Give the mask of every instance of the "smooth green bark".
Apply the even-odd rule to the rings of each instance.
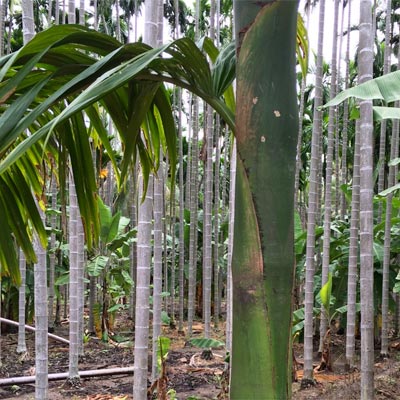
[[[238,60],[237,65],[237,94],[236,131],[238,155],[233,261],[232,265],[233,281],[233,336],[231,386],[230,399],[290,399],[291,377],[289,373],[291,361],[290,339],[291,325],[291,302],[294,271],[293,224],[294,179],[298,118],[295,73],[295,49],[297,10],[297,1],[241,1],[235,3]]]

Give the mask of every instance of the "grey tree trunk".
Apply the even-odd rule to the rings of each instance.
[[[21,4],[22,6],[22,13],[23,19],[22,17],[23,33],[23,41],[25,45],[27,43],[34,37],[35,33],[34,19],[33,8],[33,4],[31,0],[23,0]]]
[[[193,130],[191,145],[191,158],[190,181],[190,228],[189,251],[189,266],[188,289],[188,335],[192,336],[192,326],[194,318],[195,308],[195,293],[197,278],[197,227],[198,197],[197,199],[198,187],[197,183],[198,175],[198,159],[199,155],[198,148],[199,120],[199,99],[195,96],[193,96],[193,112],[192,116]],[[200,0],[196,0],[195,17],[195,39],[199,39],[199,26],[200,4]]]
[[[204,189],[204,211],[203,234],[203,308],[204,330],[204,337],[209,338],[211,334],[211,297],[212,275],[212,203],[213,165],[213,127],[213,111],[208,105],[206,108],[207,115],[206,136],[206,157]]]
[[[130,302],[129,300],[130,308],[130,315],[133,321],[135,316],[135,297],[136,299],[135,290],[136,281],[137,251],[137,242],[132,242],[130,246],[130,275],[132,279],[135,284],[131,286],[130,295]],[[130,194],[131,192],[130,201],[130,212],[131,226],[136,228],[137,224],[137,204],[138,200],[137,195],[137,167],[135,166],[131,174],[130,181]]]
[[[194,97],[193,112],[193,132],[191,146],[191,166],[190,189],[190,222],[189,245],[189,259],[188,294],[188,335],[191,336],[195,310],[195,295],[197,271],[197,241],[196,241],[198,202],[197,194],[198,188],[197,182],[198,172],[198,141],[199,119],[199,101],[197,97]]]
[[[186,171],[185,194],[185,208],[190,210],[190,199],[191,181],[192,171],[191,173],[192,165],[192,137],[193,115],[193,107],[192,107],[194,96],[189,92],[189,107],[188,126],[187,141],[188,145],[187,152],[187,166]]]
[[[69,0],[68,3],[68,24],[75,24],[76,22],[75,5],[75,0]]]
[[[54,285],[55,281],[55,270],[56,256],[55,252],[56,240],[55,229],[57,229],[57,217],[55,212],[50,216],[50,224],[52,231],[50,237],[50,243],[49,266],[49,293],[48,308],[49,328],[50,330],[54,329],[54,307],[55,289]],[[51,183],[51,206],[52,210],[56,212],[57,206],[57,190],[56,179],[53,175]]]
[[[219,263],[220,249],[223,245],[223,240],[220,241],[219,217],[220,207],[220,120],[219,116],[216,116],[215,131],[215,161],[214,184],[215,189],[214,192],[214,248],[213,256],[214,274],[214,326],[217,330],[219,324],[219,320],[221,300],[221,293],[220,288],[222,283],[220,281],[220,270]],[[223,219],[223,213],[224,209],[222,205],[221,209],[222,211],[222,221]]]
[[[69,338],[70,342],[69,351],[69,380],[74,381],[79,381],[79,368],[78,364],[79,350],[79,341],[78,337],[79,325],[79,275],[78,234],[78,208],[77,197],[72,172],[69,177],[69,230],[69,259],[70,265],[69,272],[69,300]]]
[[[161,322],[162,300],[161,296],[163,279],[163,233],[165,224],[163,220],[164,212],[163,196],[164,188],[163,160],[162,151],[160,151],[160,166],[157,174],[154,178],[154,196],[153,200],[154,230],[154,254],[153,258],[154,262],[153,281],[153,333],[152,338],[153,342],[152,351],[152,381],[156,380],[160,372],[157,366],[157,354],[158,340],[161,335]],[[163,37],[163,0],[153,1],[153,6],[155,10],[155,16],[152,15],[156,23],[156,41],[148,42],[153,46],[161,46]],[[166,233],[164,237],[166,238]]]
[[[84,269],[86,261],[86,255],[84,246],[85,242],[85,237],[83,223],[80,214],[79,207],[78,210],[78,222],[77,226],[78,246],[78,352],[80,356],[84,354],[83,342],[84,332],[84,306],[85,302],[84,287]]]
[[[151,245],[151,237],[153,209],[153,176],[149,175],[148,187],[144,201],[139,204],[138,213],[137,254],[138,255],[137,264],[136,301],[135,321],[134,376],[133,397],[136,399],[145,399],[147,395],[147,383],[149,335],[149,306],[150,284],[150,270],[152,250]],[[158,33],[158,1],[145,0],[144,42],[153,47],[157,45]],[[139,174],[139,202],[143,197],[143,177]]]
[[[360,125],[358,120],[356,125],[353,167],[352,190],[351,212],[349,250],[348,271],[347,296],[347,304],[346,341],[346,369],[350,371],[354,368],[355,344],[356,310],[358,274],[358,266],[359,254],[358,250],[359,234],[360,188]]]
[[[361,400],[369,400],[374,398],[374,306],[373,283],[373,124],[372,101],[360,101],[360,127],[362,134],[360,140],[360,267],[361,321]],[[373,45],[374,33],[372,29],[371,0],[360,0],[360,29],[359,48],[359,83],[363,83],[373,78]]]
[[[381,121],[380,139],[379,148],[379,163],[378,188],[378,192],[380,192],[384,189],[385,179],[385,166],[386,146],[387,126],[387,122],[385,119]],[[391,15],[392,9],[391,4],[391,0],[386,0],[386,15],[385,38],[384,56],[383,75],[387,74],[389,72],[391,61],[390,63],[391,47],[390,43],[391,35]],[[377,222],[380,223],[382,216],[382,204],[380,201],[378,208]]]
[[[392,204],[393,198],[393,194],[391,193],[387,196],[386,203],[385,225],[384,240],[384,251],[382,273],[382,318],[381,341],[381,350],[380,352],[382,357],[388,357],[389,323],[389,279],[390,257],[391,231]],[[385,50],[384,57],[388,56],[384,60],[384,74],[390,71],[390,51],[391,11],[391,0],[387,0],[386,19],[385,42]],[[394,159],[397,152],[395,147],[396,143],[396,138],[399,134],[399,120],[393,120],[390,159]],[[384,188],[385,155],[385,149],[382,150],[383,155],[379,149],[382,157],[382,164],[379,171],[378,192],[380,188],[380,184]],[[394,170],[394,166],[389,166],[388,187],[394,186],[395,181]],[[386,143],[382,136],[386,136],[386,128],[384,133],[383,122],[382,120],[381,131],[381,145],[385,145]],[[379,219],[382,209],[382,202],[379,205]],[[399,108],[399,101],[394,105]]]
[[[184,230],[184,210],[185,206],[184,201],[184,191],[183,158],[182,118],[181,101],[182,103],[182,92],[180,88],[179,91],[178,99],[179,105],[178,117],[179,153],[179,158],[180,162],[179,167],[179,270],[178,274],[179,288],[179,314],[178,331],[183,333],[184,309],[184,269],[185,253]],[[189,161],[186,165],[189,166]]]
[[[21,284],[19,288],[19,313],[18,338],[17,353],[26,353],[27,351],[25,330],[25,326],[26,320],[25,321],[26,287],[26,259],[24,253],[20,248],[19,255],[19,267],[21,278]]]
[[[39,237],[35,234],[33,243],[38,262],[34,266],[34,294],[35,304],[34,308],[35,316],[35,325],[36,329],[35,336],[35,368],[36,372],[35,387],[35,399],[40,400],[48,400],[48,394],[48,311],[47,264],[46,250],[40,241]],[[23,40],[26,45],[35,35],[33,13],[33,2],[28,0],[22,0],[22,7]],[[37,205],[43,222],[45,225],[45,218],[43,210]]]
[[[214,299],[218,297],[218,262],[213,264],[214,257],[213,256],[212,234],[213,230],[213,186],[214,182],[213,159],[214,136],[218,141],[214,121],[214,114],[211,107],[207,105],[207,125],[206,129],[207,133],[206,142],[207,152],[205,178],[205,197],[204,218],[203,249],[204,255],[203,262],[204,284],[204,310],[203,314],[205,323],[205,337],[211,336],[211,314],[212,292],[212,278],[214,269]],[[215,43],[215,17],[216,7],[215,0],[211,0],[210,5],[210,23],[209,36]],[[214,224],[218,228],[218,210],[214,217]],[[218,234],[214,239],[214,247],[218,247]],[[214,310],[217,310],[217,304],[214,300]],[[220,172],[216,168],[216,173]],[[215,193],[218,197],[218,192]],[[207,242],[206,236],[209,240]]]
[[[47,280],[46,250],[42,245],[38,237],[34,237],[34,247],[38,262],[34,267],[35,283],[34,287],[35,309],[35,325],[36,329],[35,336],[35,370],[36,374],[35,389],[35,400],[48,400],[48,311],[47,303],[48,299]],[[42,219],[44,221],[44,212],[39,208]]]
[[[157,370],[157,353],[158,339],[161,334],[161,316],[162,300],[161,296],[162,288],[162,271],[163,261],[162,257],[163,251],[162,252],[163,220],[163,181],[162,166],[160,166],[157,177],[154,177],[154,208],[153,212],[154,216],[154,250],[153,291],[153,324],[152,347],[152,381],[155,381],[158,377],[160,371]]]
[[[325,186],[324,217],[323,249],[321,286],[325,285],[328,279],[330,260],[331,223],[332,211],[332,186],[333,164],[334,142],[334,135],[336,127],[336,107],[329,107],[328,137],[326,161]],[[330,100],[336,96],[337,74],[336,59],[337,61],[337,40],[338,26],[339,0],[335,0],[334,5],[333,36],[332,50],[331,73]],[[326,314],[326,310],[322,310],[320,326],[320,335],[319,352],[323,352],[324,340],[329,323],[328,318],[330,317]]]
[[[138,216],[137,250],[138,254],[137,265],[136,298],[135,325],[134,369],[134,380],[133,395],[135,399],[146,399],[147,395],[147,383],[149,335],[149,307],[150,285],[150,268],[152,251],[151,246],[152,214],[153,195],[152,191],[153,183],[153,177],[151,174],[148,184],[149,184],[144,201],[139,205]],[[139,200],[142,199],[143,191],[143,178],[140,173],[138,182],[139,190]]]
[[[89,293],[88,297],[89,315],[88,326],[88,330],[90,334],[95,334],[94,311],[94,307],[96,300],[96,293],[97,289],[96,285],[97,277],[96,277],[90,275],[86,277],[89,279],[88,289]],[[98,172],[96,154],[96,150],[94,142],[92,140],[91,154],[92,152],[93,170],[95,171],[95,175],[98,176]]]
[[[121,31],[120,20],[120,13],[119,2],[117,1],[115,2],[116,18],[116,30],[115,34],[118,41],[122,41]]]
[[[170,203],[170,219],[169,230],[171,233],[171,272],[170,281],[168,281],[168,259],[169,258],[165,257],[165,285],[170,294],[169,301],[170,311],[170,315],[171,321],[175,321],[176,317],[175,301],[176,275],[176,228],[175,230],[176,224],[176,190],[174,185],[172,192],[173,199]],[[168,224],[164,223],[165,228],[164,235],[164,247],[167,255],[167,235],[166,228]],[[165,192],[165,186],[164,184],[163,197],[163,201],[166,205]],[[168,170],[166,167],[166,175],[168,174]]]
[[[80,0],[79,15],[79,24],[84,26],[85,24],[85,4],[84,0]]]
[[[67,14],[66,9],[67,8],[66,3],[67,0],[62,0],[62,16],[61,20],[62,20],[61,22],[63,25],[66,24],[66,18]]]
[[[49,28],[52,24],[52,14],[53,0],[49,0],[48,3],[48,12],[47,21],[47,25]]]
[[[320,0],[319,19],[317,61],[317,65],[315,81],[315,94],[313,118],[313,128],[311,150],[310,182],[309,189],[309,197],[307,227],[306,262],[305,299],[304,301],[305,313],[304,338],[304,374],[302,384],[307,385],[313,380],[313,318],[314,296],[314,276],[315,264],[314,260],[315,254],[315,228],[317,211],[318,191],[318,183],[317,179],[318,175],[319,157],[320,152],[319,150],[322,127],[321,112],[319,108],[322,104],[322,88],[323,42],[324,32],[325,0]]]
[[[60,17],[59,12],[60,14],[60,5],[59,0],[55,0],[55,25],[58,25],[59,23]]]
[[[391,238],[391,223],[392,213],[393,193],[389,193],[386,199],[386,213],[385,220],[384,247],[382,281],[382,319],[381,342],[381,356],[387,358],[389,354],[389,293],[390,288],[389,285],[390,260]],[[398,146],[397,146],[399,134],[399,120],[393,120],[390,157],[391,160],[396,159],[398,152]],[[395,166],[389,165],[388,187],[394,186],[395,182]],[[394,107],[400,107],[400,102],[396,102]]]
[[[339,178],[339,184],[347,184],[347,155],[348,137],[349,115],[349,105],[347,99],[343,105],[343,113],[342,136],[342,151],[341,166]],[[345,89],[347,89],[349,85],[350,54],[350,35],[347,35],[346,47],[345,62],[346,67],[345,72]],[[345,193],[341,190],[340,199],[340,215],[343,220],[346,213],[347,204],[346,203]],[[348,0],[348,13],[347,28],[347,32],[349,32],[351,27],[351,0]]]
[[[6,0],[0,0],[0,57],[4,55],[4,47],[5,49],[4,42],[4,38],[5,26],[4,22],[5,18],[5,10]]]
[[[234,233],[235,207],[236,176],[236,168],[237,156],[236,141],[233,139],[232,153],[230,161],[230,176],[229,199],[229,216],[228,239],[228,248],[227,271],[227,293],[226,306],[227,310],[226,315],[226,345],[227,351],[231,352],[232,348],[232,258]]]
[[[94,11],[93,9],[94,21],[94,30],[98,31],[98,0],[94,0],[93,3]]]

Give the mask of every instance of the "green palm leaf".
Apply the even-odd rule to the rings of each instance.
[[[39,34],[18,52],[0,59],[0,176],[4,185],[13,188],[22,177],[26,181],[23,200],[14,193],[10,199],[2,197],[3,214],[8,208],[8,201],[14,202],[13,219],[1,238],[0,249],[4,254],[12,254],[9,239],[12,234],[33,260],[30,229],[21,231],[16,224],[31,223],[32,228],[39,232],[42,242],[46,239],[43,226],[38,216],[31,190],[40,195],[42,190],[42,182],[38,177],[47,162],[46,151],[50,153],[59,170],[61,194],[65,188],[65,177],[67,173],[67,151],[70,158],[82,216],[84,220],[88,243],[99,234],[98,207],[95,197],[96,186],[90,150],[89,134],[94,128],[109,155],[115,169],[118,183],[122,185],[131,164],[138,154],[145,177],[160,164],[158,157],[160,146],[167,150],[174,174],[176,158],[176,139],[175,126],[168,94],[161,82],[169,82],[190,90],[211,104],[227,123],[234,129],[233,104],[233,93],[230,86],[234,73],[234,47],[215,55],[215,65],[211,67],[206,57],[190,39],[181,39],[155,50],[142,43],[130,44],[123,46],[110,37],[79,26],[62,25],[52,28]],[[99,114],[102,106],[109,113],[123,142],[124,154],[120,171]],[[1,260],[7,267],[17,269],[15,254]],[[12,168],[21,168],[23,175],[7,175]],[[145,134],[143,138],[138,134],[141,126]],[[89,129],[85,124],[89,118]]]
[[[327,103],[324,107],[334,106],[339,104],[350,97],[354,97],[365,100],[371,100],[378,99],[383,100],[387,103],[390,103],[400,99],[400,71],[396,71],[368,81],[364,83],[341,92],[333,99]]]

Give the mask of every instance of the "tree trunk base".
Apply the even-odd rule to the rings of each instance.
[[[303,378],[301,381],[301,386],[300,386],[302,390],[305,389],[312,387],[316,385],[316,381],[313,379]]]

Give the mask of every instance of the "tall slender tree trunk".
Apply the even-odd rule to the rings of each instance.
[[[219,323],[219,319],[221,304],[220,288],[222,284],[220,277],[220,270],[219,263],[220,249],[223,245],[223,241],[220,236],[219,222],[220,218],[219,214],[221,209],[223,215],[223,205],[220,209],[220,119],[217,114],[215,125],[215,158],[214,185],[215,189],[214,192],[214,225],[213,229],[214,235],[213,261],[214,269],[214,326],[217,330]]]
[[[163,264],[162,253],[163,255],[162,247],[163,225],[163,187],[162,166],[160,166],[157,177],[154,178],[154,259],[153,282],[153,312],[152,363],[152,381],[156,380],[160,371],[157,370],[157,353],[158,339],[161,334],[161,315],[162,301],[161,297],[162,287],[162,268]]]
[[[360,124],[358,120],[356,124],[353,167],[352,190],[350,231],[349,248],[348,272],[347,295],[347,303],[346,340],[346,369],[350,371],[354,369],[355,343],[356,311],[357,293],[359,249],[359,239],[360,195]]]
[[[86,258],[85,247],[85,237],[83,224],[79,209],[78,207],[78,221],[77,226],[78,248],[78,354],[83,356],[84,352],[83,341],[85,328],[84,323],[84,313],[85,297],[84,270]]]
[[[93,9],[94,23],[94,30],[97,31],[98,29],[98,0],[93,0],[93,4],[94,10]]]
[[[212,272],[212,203],[213,167],[213,130],[214,126],[213,117],[213,111],[208,105],[205,109],[207,113],[206,138],[206,163],[205,167],[204,194],[203,246],[203,308],[204,330],[204,337],[209,338],[211,334],[211,302]]]
[[[237,152],[236,142],[233,137],[232,154],[230,161],[230,176],[229,199],[229,215],[228,238],[227,267],[227,277],[226,314],[226,345],[227,351],[232,352],[232,328],[233,312],[232,280],[232,259],[234,236],[235,206],[236,180]]]
[[[380,192],[384,189],[385,179],[385,166],[386,148],[387,126],[387,122],[385,119],[381,121],[380,137],[379,150],[379,162],[378,166],[379,170],[378,181],[378,192]],[[391,15],[392,9],[391,5],[392,1],[388,0],[386,2],[386,10],[385,33],[385,41],[383,67],[383,73],[384,75],[388,73],[390,69],[391,61],[390,62],[391,48],[390,42],[391,36]],[[377,223],[381,222],[382,214],[382,203],[380,203],[378,207]]]
[[[197,278],[197,246],[198,200],[197,196],[198,192],[198,168],[199,154],[198,145],[199,123],[199,100],[197,96],[193,96],[193,109],[192,120],[193,126],[192,130],[191,151],[190,186],[190,222],[189,245],[189,259],[188,294],[188,335],[192,336],[192,328],[195,311],[195,297]],[[199,26],[200,4],[200,0],[196,0],[195,23],[195,39],[199,39]]]
[[[60,21],[60,5],[59,0],[55,0],[55,25],[59,25]]]
[[[97,277],[90,275],[88,277],[89,281],[88,288],[89,293],[88,297],[89,315],[88,326],[88,330],[90,334],[95,334],[94,310],[96,300],[97,284]],[[93,169],[95,172],[95,176],[98,177],[97,158],[95,145],[93,140],[91,149],[93,165]]]
[[[363,100],[360,104],[360,128],[362,132],[360,140],[360,267],[361,321],[361,400],[369,400],[374,398],[374,305],[373,282],[373,125],[372,102]],[[360,7],[359,72],[359,84],[363,83],[373,78],[373,45],[374,33],[372,29],[371,0],[360,0]]]
[[[387,196],[386,203],[385,225],[384,240],[384,251],[382,271],[382,318],[381,341],[381,357],[388,357],[389,321],[389,279],[390,257],[391,229],[392,206],[393,194],[391,193]],[[391,0],[387,0],[386,17],[385,41],[384,64],[384,74],[389,72],[390,66],[390,52],[391,20]],[[378,183],[378,191],[383,190],[385,178],[386,136],[386,119],[381,123],[381,138],[380,145],[385,147],[380,152],[380,160],[382,164],[380,167]],[[396,138],[396,134],[398,137],[399,127],[399,120],[394,120],[392,128],[392,137],[390,153],[390,159],[394,159],[396,152],[395,146]],[[394,166],[389,166],[388,187],[394,186]],[[382,202],[379,206],[378,222],[380,219],[380,215],[382,211]],[[396,107],[399,107],[399,102],[397,102]]]
[[[22,12],[23,20],[22,18],[23,32],[23,41],[25,45],[27,43],[34,37],[35,33],[34,18],[33,9],[33,5],[32,1],[28,0],[23,0],[21,4],[22,6]]]
[[[38,262],[34,266],[34,294],[35,304],[34,306],[36,331],[35,332],[35,389],[35,400],[48,400],[48,305],[47,270],[47,262],[46,251],[38,236],[35,234],[33,243]],[[26,0],[22,1],[23,44],[28,43],[33,37],[35,33],[34,27],[33,8],[33,2]],[[37,205],[43,223],[45,223],[45,218],[43,210],[40,207],[38,200]]]
[[[75,10],[76,6],[75,4],[75,0],[68,0],[68,24],[75,24],[76,22],[76,17]]]
[[[325,13],[325,0],[320,0],[319,19],[317,61],[317,67],[315,79],[315,93],[313,117],[313,127],[311,149],[311,157],[308,210],[307,227],[306,262],[305,299],[304,351],[304,374],[302,384],[306,386],[313,380],[313,320],[314,298],[315,246],[315,228],[317,213],[318,191],[318,167],[320,163],[320,152],[319,148],[322,134],[322,112],[318,109],[322,104],[322,80],[324,23]]]
[[[382,288],[382,321],[381,344],[381,356],[387,358],[389,354],[389,285],[390,265],[391,243],[391,233],[393,193],[389,193],[386,199],[385,231],[384,234],[384,248],[382,280],[383,281]],[[393,120],[390,157],[391,160],[396,159],[398,152],[398,146],[397,146],[399,134],[399,120]],[[395,166],[389,165],[388,187],[394,186],[395,182]],[[395,107],[400,107],[400,102],[396,101]]]
[[[197,97],[193,97],[193,131],[191,145],[190,197],[190,222],[189,245],[189,263],[188,286],[188,335],[191,336],[192,332],[192,327],[195,311],[195,295],[197,279],[197,246],[196,235],[198,219],[198,200],[197,196],[198,190],[198,147],[199,101]]]
[[[36,378],[35,383],[35,400],[48,400],[48,311],[47,303],[48,299],[47,280],[46,250],[42,245],[38,237],[34,237],[34,247],[38,262],[34,265],[35,285],[34,289],[35,307],[35,371]],[[44,212],[39,208],[42,219],[44,221]]]
[[[85,4],[84,0],[80,0],[79,13],[79,24],[83,26],[85,25]]]
[[[184,295],[185,291],[184,284],[185,283],[184,276],[185,249],[184,230],[184,210],[185,206],[184,201],[184,175],[183,148],[182,125],[182,112],[181,108],[182,96],[182,92],[179,88],[178,102],[179,106],[178,117],[179,153],[179,224],[179,270],[178,274],[179,288],[179,314],[178,331],[183,333],[184,309]],[[189,159],[186,165],[189,166]]]
[[[116,1],[115,3],[116,21],[116,29],[115,34],[118,41],[122,41],[121,29],[120,20],[120,14],[119,1]]]
[[[132,242],[130,246],[130,275],[132,279],[135,284],[131,286],[130,295],[130,302],[129,300],[130,308],[130,316],[134,321],[135,315],[135,297],[136,299],[135,291],[135,287],[137,279],[136,273],[137,263],[137,242]],[[137,193],[137,167],[135,166],[132,171],[130,179],[130,187],[131,197],[130,212],[131,226],[136,228],[137,224],[137,204],[138,200]]]
[[[143,201],[143,177],[139,174],[139,201],[142,201],[139,205],[138,209],[137,260],[136,305],[135,320],[134,376],[133,397],[136,399],[145,399],[147,395],[148,350],[149,346],[149,311],[150,277],[151,273],[150,268],[152,252],[151,239],[153,208],[153,175],[149,174],[148,187]],[[146,0],[145,5],[145,19],[144,42],[154,47],[157,43],[158,33],[158,1]]]
[[[26,259],[24,253],[20,248],[19,255],[19,266],[21,278],[21,284],[19,288],[19,315],[18,338],[17,353],[26,353],[27,351],[25,329],[25,314],[26,306],[25,308],[26,300]]]
[[[6,11],[5,5],[7,1],[5,0],[0,0],[0,57],[4,55],[4,47],[5,49],[4,42],[4,38],[5,26],[4,22],[5,18],[5,9]]]
[[[161,321],[162,299],[161,294],[162,290],[163,260],[163,229],[165,225],[163,221],[164,212],[163,197],[164,188],[163,157],[162,151],[160,151],[160,166],[157,174],[154,178],[154,197],[153,201],[154,229],[154,248],[153,295],[153,331],[152,338],[153,342],[152,351],[152,375],[153,381],[157,379],[159,374],[158,367],[157,356],[158,340],[161,335]],[[156,21],[157,25],[156,36],[156,42],[150,44],[158,46],[162,46],[163,30],[163,0],[153,1],[156,14]],[[166,231],[164,236],[166,239]],[[165,259],[166,267],[167,263]]]
[[[348,137],[349,115],[349,104],[347,99],[343,105],[343,112],[342,135],[342,150],[341,167],[339,179],[339,184],[347,184],[347,157]],[[345,65],[346,65],[344,82],[345,80],[345,89],[347,89],[349,85],[350,54],[350,36],[348,33],[346,44]],[[345,217],[347,205],[344,191],[341,191],[340,200],[340,215],[343,220]],[[351,0],[348,0],[348,13],[347,28],[347,32],[350,32],[351,24]]]
[[[49,266],[49,294],[48,307],[49,329],[50,331],[54,330],[54,309],[55,287],[54,288],[55,280],[55,274],[56,252],[55,254],[56,238],[55,231],[57,228],[57,217],[55,213],[57,206],[57,188],[56,179],[54,175],[53,175],[51,183],[51,207],[54,213],[51,216],[50,221],[50,225],[52,229],[50,237],[50,243]]]
[[[70,301],[69,306],[69,336],[70,340],[69,353],[69,380],[73,381],[79,381],[79,368],[78,364],[79,348],[79,337],[78,333],[79,329],[79,275],[78,234],[78,207],[77,198],[72,172],[69,177],[69,250],[70,270],[69,289],[70,287],[69,296]]]
[[[152,251],[151,246],[152,214],[153,193],[151,189],[153,184],[153,175],[149,176],[148,189],[144,201],[139,205],[138,216],[137,251],[138,252],[137,267],[136,294],[135,329],[134,368],[134,382],[133,395],[135,399],[146,399],[147,395],[147,383],[149,336],[149,307],[150,285],[150,267]],[[143,188],[143,178],[140,173],[138,182],[139,190],[139,200],[142,200]]]
[[[291,377],[288,373],[291,360],[291,303],[294,273],[294,218],[293,211],[295,162],[298,122],[295,65],[295,53],[297,14],[297,2],[293,1],[235,1],[237,52],[237,87],[236,130],[238,163],[235,206],[235,227],[232,265],[233,283],[233,336],[230,399],[289,399],[291,390]]]
[[[324,219],[323,247],[322,272],[321,286],[325,285],[328,279],[330,260],[331,226],[332,212],[332,186],[333,164],[334,142],[334,135],[336,127],[336,107],[329,107],[328,137],[326,161],[325,184]],[[334,5],[333,39],[332,48],[331,75],[330,100],[336,96],[337,74],[336,59],[337,61],[337,38],[338,26],[339,0],[335,0]],[[322,310],[321,316],[319,352],[323,352],[324,340],[328,327],[328,319],[327,310]]]

